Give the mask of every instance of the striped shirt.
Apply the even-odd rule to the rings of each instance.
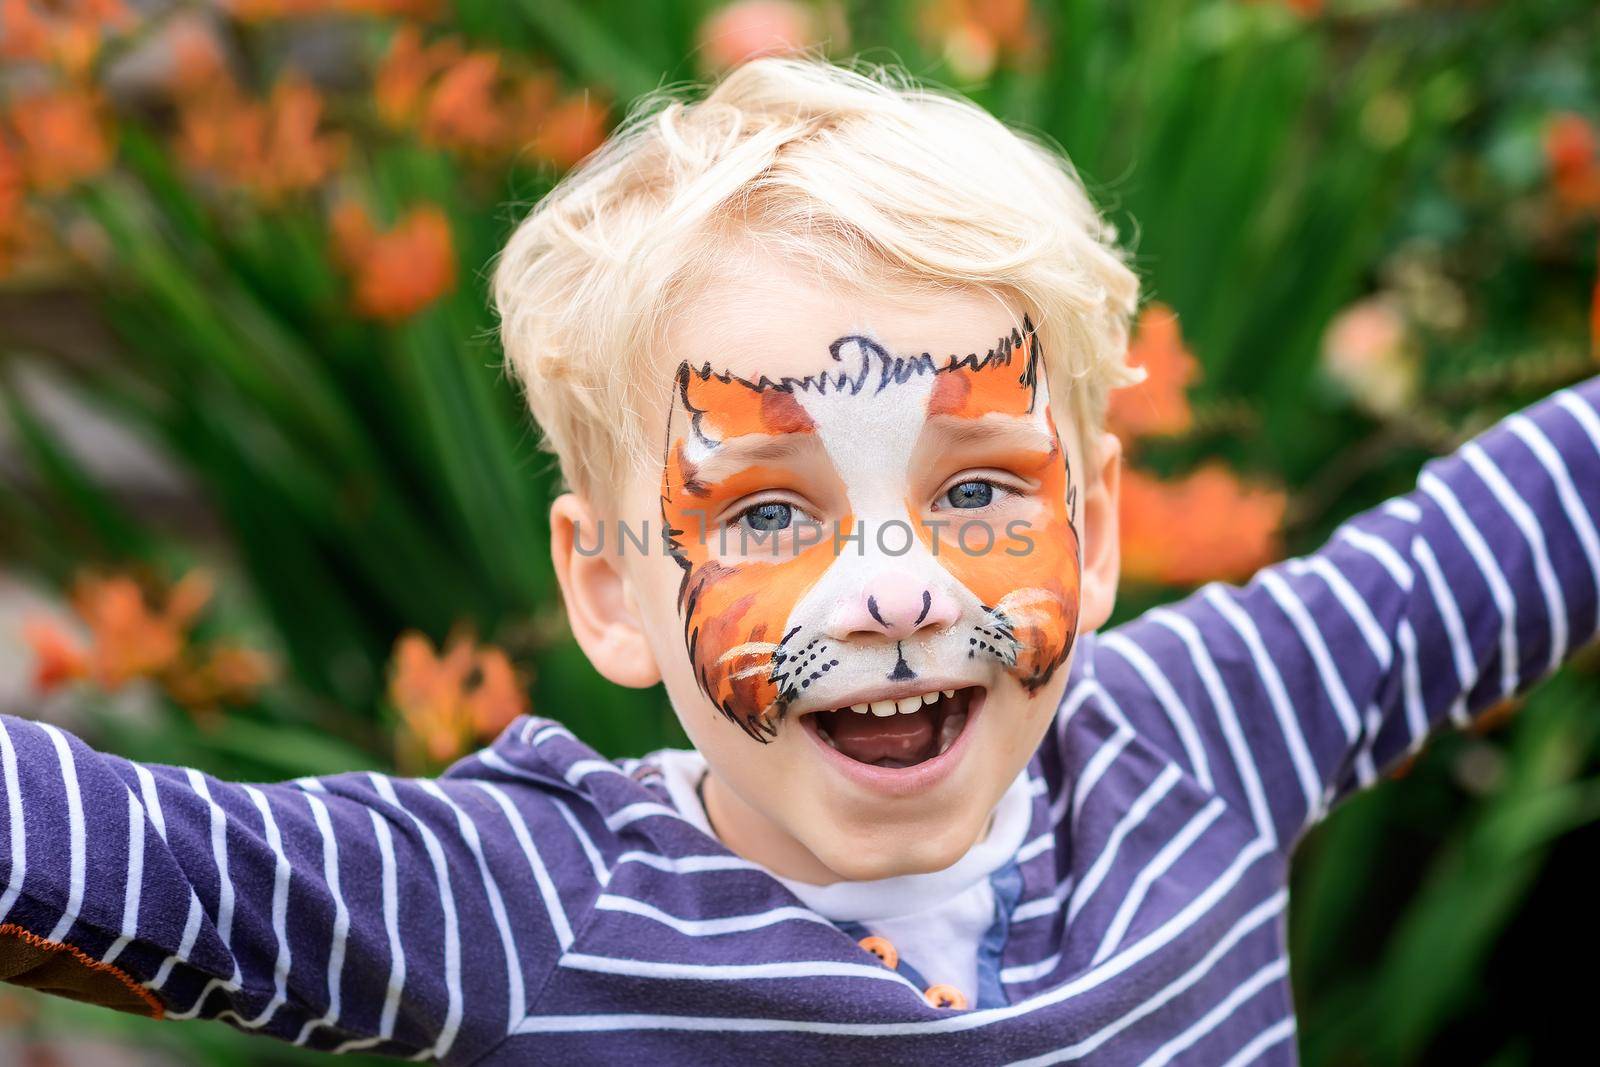
[[[1317,553],[1268,567],[1242,588],[1217,583],[1106,633],[1081,636],[1062,707],[1029,768],[1030,826],[1012,860],[994,874],[996,917],[979,963],[991,979],[968,1010],[934,1009],[908,974],[880,963],[761,868],[728,852],[672,806],[655,759],[606,761],[553,721],[529,717],[434,781],[359,773],[254,786],[100,754],[52,725],[0,719],[0,939],[23,939],[35,956],[64,953],[168,1018],[207,1017],[326,1051],[366,1049],[450,1063],[731,1062],[823,1063],[1294,1062],[1294,1025],[1285,942],[1286,868],[1294,844],[1340,797],[1369,784],[1441,724],[1458,723],[1544,676],[1596,633],[1600,578],[1600,378],[1545,400],[1423,468],[1416,490],[1347,521]]]

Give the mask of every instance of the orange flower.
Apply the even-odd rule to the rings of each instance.
[[[452,39],[445,39],[424,46],[420,29],[410,24],[400,27],[395,33],[374,80],[373,93],[379,117],[391,125],[402,126],[415,122],[421,115],[427,88],[440,73],[462,57],[460,44]]]
[[[435,85],[426,106],[421,125],[423,141],[450,148],[467,155],[488,156],[504,149],[507,135],[507,119],[497,98],[500,70],[500,58],[491,51],[471,52],[445,70]]]
[[[23,206],[25,177],[22,161],[10,144],[9,140],[0,132],[0,230],[19,215]]]
[[[260,653],[228,644],[198,644],[189,639],[195,622],[214,592],[210,577],[202,571],[193,571],[156,596],[129,575],[81,576],[71,592],[71,606],[90,632],[87,648],[49,620],[30,620],[23,632],[36,657],[35,683],[45,693],[73,680],[91,682],[110,693],[135,680],[152,680],[176,701],[195,712],[213,711],[219,703],[244,703],[271,675],[271,662]]]
[[[269,203],[317,187],[330,176],[344,156],[345,140],[322,131],[323,98],[309,82],[291,72],[278,79],[266,103],[246,99],[232,82],[223,81],[185,99],[181,107],[178,153],[187,166],[248,190]]]
[[[26,620],[23,627],[23,638],[32,650],[36,661],[34,685],[39,692],[48,694],[66,683],[87,678],[90,670],[88,655],[73,637],[53,621],[43,618]]]
[[[170,671],[163,680],[164,688],[176,701],[192,711],[211,711],[223,704],[237,704],[247,702],[273,675],[272,663],[266,656],[254,650],[231,645],[215,645],[202,654]]]
[[[10,146],[6,137],[0,131],[0,278],[5,277],[30,244],[35,230],[27,216],[24,195],[25,179],[22,161]]]
[[[499,648],[486,648],[479,652],[477,663],[478,675],[468,698],[469,717],[478,739],[491,739],[527,710],[528,700],[521,681],[508,656]]]
[[[1584,117],[1568,111],[1554,117],[1546,128],[1544,142],[1545,155],[1558,202],[1569,211],[1584,212],[1600,209],[1600,147],[1594,126]]]
[[[444,10],[443,0],[344,0],[338,5],[347,13],[392,18],[406,18],[427,21],[440,17]]]
[[[29,0],[0,0],[0,27],[5,31],[0,37],[0,56],[9,59],[44,59],[49,52],[50,30],[44,17],[34,10]]]
[[[187,634],[198,614],[211,597],[212,585],[208,576],[198,571],[188,574],[169,591],[159,609],[153,608],[140,586],[129,576],[114,576],[102,579],[82,578],[74,588],[72,600],[76,612],[89,626],[93,639],[95,680],[107,690],[115,690],[135,678],[156,676],[174,666],[185,649]]]
[[[449,221],[441,209],[429,204],[412,209],[391,231],[378,233],[365,209],[356,202],[344,202],[335,211],[330,223],[334,258],[353,276],[355,309],[364,317],[395,323],[415,314],[455,287],[455,258]]]
[[[1220,463],[1210,463],[1174,482],[1164,482],[1130,467],[1122,472],[1120,494],[1122,573],[1128,581],[1191,586],[1215,579],[1241,580],[1281,555],[1278,532],[1288,500],[1279,490],[1247,485]]]
[[[609,117],[609,109],[587,96],[573,96],[563,101],[549,112],[533,137],[531,146],[534,154],[562,169],[569,169],[597,149],[604,140]]]
[[[550,72],[529,70],[493,51],[467,51],[456,38],[445,38],[425,44],[417,27],[407,25],[396,32],[374,80],[373,95],[379,118],[395,127],[415,126],[423,142],[480,161],[510,156],[529,146],[535,155],[564,168],[574,164],[603,142],[609,110],[586,95],[575,95],[557,105],[558,85]]]
[[[440,0],[228,0],[228,7],[233,17],[246,22],[340,14],[355,14],[385,17],[408,17],[431,20],[439,15],[442,7]]]
[[[115,690],[135,678],[153,675],[171,667],[183,649],[184,635],[173,621],[151,611],[140,588],[130,578],[118,577],[100,581],[86,581],[79,584],[73,599],[77,611],[89,625],[94,636],[96,680],[106,689]]]
[[[0,27],[4,32],[0,36],[0,57],[11,60],[50,61],[54,45],[52,29],[44,16],[35,10],[29,0],[0,0]]]
[[[330,215],[329,223],[334,258],[341,264],[348,267],[357,263],[366,255],[375,234],[374,225],[365,207],[355,200],[345,200],[339,202]]]
[[[40,62],[56,66],[74,80],[81,80],[88,74],[107,36],[130,28],[135,19],[122,0],[74,0],[45,4],[23,0],[0,0],[0,58]]]
[[[705,66],[714,72],[726,71],[758,57],[798,52],[818,43],[823,35],[816,11],[810,6],[790,0],[741,0],[728,4],[712,13],[703,21],[699,33],[700,52]]]
[[[1407,410],[1416,388],[1419,372],[1417,356],[1405,318],[1389,299],[1379,296],[1357,302],[1339,313],[1330,323],[1323,338],[1322,363],[1324,370],[1364,409],[1381,416],[1399,416]]]
[[[1544,145],[1547,162],[1554,173],[1567,173],[1586,170],[1594,165],[1597,151],[1597,139],[1595,130],[1583,116],[1572,112],[1565,112],[1555,116],[1546,127]]]
[[[215,87],[227,77],[226,61],[215,31],[210,22],[195,13],[185,13],[166,19],[161,32],[161,40],[167,52],[170,65],[165,81],[168,90],[180,96],[189,96]]]
[[[1114,392],[1109,400],[1107,425],[1126,441],[1149,435],[1169,435],[1183,433],[1193,424],[1186,390],[1199,374],[1198,362],[1184,345],[1176,314],[1164,304],[1152,303],[1141,312],[1129,352],[1129,363],[1145,367],[1147,378],[1138,385]]]
[[[1037,50],[1036,39],[1031,30],[1029,0],[933,0],[924,5],[922,16],[924,32],[942,44],[946,61],[959,78],[969,81],[981,80],[992,73],[1002,54],[1024,55]]]
[[[270,174],[267,185],[281,192],[311,188],[321,183],[337,166],[343,154],[342,141],[320,136],[318,132],[323,106],[321,95],[305,80],[291,75],[280,79],[274,86],[269,103],[269,124],[265,148]]]
[[[438,654],[429,640],[418,632],[407,632],[397,642],[391,669],[389,697],[401,719],[401,735],[397,738],[403,757],[414,760],[417,748],[429,763],[440,764],[459,756],[470,744],[490,739],[529,707],[521,679],[502,650],[489,646],[479,647],[460,630],[448,639],[443,655]]]
[[[16,100],[8,114],[9,125],[14,132],[22,168],[30,186],[44,192],[57,192],[101,173],[112,161],[112,145],[105,120],[103,104],[97,94],[79,89],[61,88],[42,92]]]

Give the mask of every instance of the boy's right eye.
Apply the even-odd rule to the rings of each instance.
[[[768,502],[755,505],[744,510],[739,516],[738,522],[750,531],[763,533],[780,531],[788,528],[793,522],[793,508],[788,504],[780,502]]]

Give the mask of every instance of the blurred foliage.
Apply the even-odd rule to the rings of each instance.
[[[623,691],[596,678],[565,632],[547,560],[545,513],[556,478],[497,362],[484,271],[517,216],[593,146],[639,93],[720,70],[767,46],[804,45],[903,64],[1065,149],[1126,237],[1151,296],[1133,347],[1151,382],[1116,399],[1112,422],[1129,444],[1123,618],[1207,579],[1241,577],[1273,555],[1313,549],[1344,516],[1411,486],[1418,465],[1514,407],[1593,372],[1600,318],[1595,279],[1600,183],[1600,14],[1591,1],[1211,0],[906,0],[725,4],[615,0],[233,0],[228,4],[4,1],[0,14],[0,411],[25,464],[0,472],[0,548],[8,566],[70,596],[76,616],[31,625],[47,714],[63,714],[96,743],[135,758],[192,764],[235,778],[273,778],[367,766],[437,767],[531,702],[613,756],[684,741],[660,693]],[[1306,1063],[1542,1062],[1583,1037],[1582,990],[1557,984],[1552,944],[1599,951],[1585,861],[1600,841],[1600,686],[1580,663],[1474,734],[1439,740],[1393,784],[1357,799],[1301,846],[1290,931]],[[127,499],[47,418],[40,382],[65,390],[158,451],[205,501],[205,521]],[[299,1062],[299,1055],[211,1026],[165,1029],[8,993],[7,1033],[39,1036],[88,1029],[175,1050],[183,1062]],[[106,343],[73,346],[66,320],[82,313],[105,327]],[[18,312],[64,295],[73,314],[28,327]]]

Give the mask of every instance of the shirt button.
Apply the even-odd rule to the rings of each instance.
[[[926,1001],[933,1007],[946,1009],[961,1010],[968,1008],[968,998],[959,990],[947,984],[935,984],[927,989],[923,994]]]
[[[859,947],[879,958],[886,967],[893,969],[898,966],[898,953],[894,946],[887,939],[875,935],[862,938],[858,943]]]

